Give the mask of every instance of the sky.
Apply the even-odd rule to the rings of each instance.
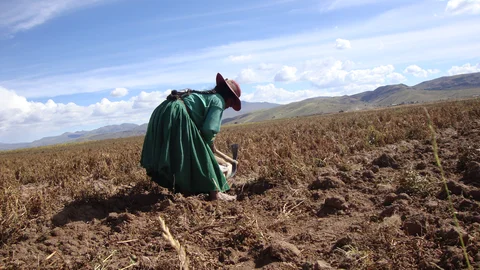
[[[237,80],[242,88],[241,100],[251,102],[268,102],[284,104],[313,97],[349,95],[372,90],[382,85],[402,83],[410,85],[439,77],[480,71],[480,0],[279,0],[275,1],[189,0],[166,1],[146,0],[0,0],[0,143],[30,142],[42,137],[124,123],[146,124],[152,112],[165,98],[171,89],[191,88],[200,90],[214,88],[217,71],[227,78]]]

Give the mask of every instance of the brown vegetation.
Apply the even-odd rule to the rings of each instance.
[[[230,192],[238,195],[238,202],[209,202],[203,195],[187,197],[166,191],[148,180],[139,164],[143,137],[137,137],[6,152],[0,152],[0,268],[131,269],[178,269],[180,262],[176,251],[162,235],[162,227],[159,216],[164,218],[172,237],[186,250],[186,256],[192,269],[244,268],[287,269],[324,269],[328,266],[347,269],[458,269],[466,267],[458,239],[462,234],[472,266],[480,268],[480,186],[478,178],[480,150],[480,99],[440,103],[426,106],[438,133],[439,152],[461,228],[454,227],[439,170],[435,163],[427,120],[422,106],[407,106],[380,110],[298,118],[224,127],[217,140],[218,149],[227,153],[229,144],[238,143],[240,164]]]

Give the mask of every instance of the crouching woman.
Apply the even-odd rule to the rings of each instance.
[[[220,130],[222,116],[224,110],[231,107],[237,111],[241,110],[241,103],[240,98],[241,90],[237,82],[233,80],[225,79],[218,73],[216,77],[216,85],[214,89],[206,91],[187,90],[186,92],[178,92],[174,90],[153,112],[149,121],[141,155],[140,164],[145,169],[148,176],[159,185],[168,189],[185,194],[193,194],[208,193],[211,199],[234,200],[236,197],[223,193],[230,189],[225,176],[221,170],[214,154],[215,150],[214,141]]]

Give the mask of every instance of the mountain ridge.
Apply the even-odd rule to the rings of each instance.
[[[321,97],[311,98],[283,105],[265,102],[248,102],[242,101],[242,111],[238,112],[228,109],[224,111],[222,125],[264,121],[268,120],[347,111],[352,111],[423,102],[428,102],[449,99],[480,96],[480,72],[451,76],[445,76],[422,82],[413,86],[408,86],[404,84],[398,84],[381,86],[373,90],[351,95],[347,95],[336,97]],[[12,144],[0,143],[0,150],[9,150],[50,145],[55,144],[137,136],[145,135],[147,124],[140,125],[128,123],[122,124],[105,126],[89,131],[66,132],[61,135],[41,138],[30,143],[18,143]]]

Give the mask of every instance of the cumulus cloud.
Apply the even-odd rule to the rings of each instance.
[[[336,43],[335,45],[336,49],[342,50],[346,49],[350,49],[351,47],[350,41],[345,39],[342,39],[338,38],[337,40],[336,38]]]
[[[24,97],[11,90],[0,87],[0,142],[10,143],[14,142],[29,141],[43,137],[57,134],[61,131],[77,125],[103,125],[110,120],[114,120],[119,123],[128,122],[134,122],[143,123],[147,122],[151,113],[165,98],[170,92],[170,90],[165,91],[142,92],[138,95],[127,100],[115,101],[115,102],[105,98],[98,102],[87,106],[81,106],[74,103],[57,103],[50,99],[46,103],[29,101]]]
[[[250,68],[246,68],[248,69],[242,69],[235,79],[238,83],[242,84],[243,83],[247,84],[249,83],[253,83],[258,81],[258,76],[254,70]]]
[[[287,66],[283,66],[277,73],[274,78],[275,81],[284,81],[286,82],[293,81],[296,79],[296,75],[297,69],[296,67]]]
[[[428,75],[435,74],[441,72],[437,69],[426,69],[428,70],[423,69],[417,65],[411,65],[407,67],[406,67],[404,71],[402,71],[406,74],[409,74],[414,76],[417,77],[427,77]]]
[[[448,70],[448,74],[451,75],[455,75],[471,73],[480,72],[480,63],[476,64],[477,65],[472,65],[469,63],[468,63],[461,66],[454,66],[450,69]]]
[[[382,65],[368,69],[352,69],[353,63],[350,61],[342,61],[331,58],[319,60],[306,61],[298,77],[302,80],[309,81],[319,88],[340,88],[349,85],[375,85],[401,81],[405,79],[401,74],[396,73],[393,65]]]
[[[449,14],[455,15],[466,14],[480,14],[480,0],[449,0],[445,9],[445,12]]]
[[[394,72],[387,75],[386,78],[388,82],[389,83],[396,84],[401,83],[407,80],[405,76],[399,73],[395,72]]]
[[[128,89],[124,88],[115,88],[115,89],[111,91],[110,95],[114,97],[122,97],[127,95],[128,93]]]
[[[233,62],[242,62],[253,59],[251,55],[240,55],[236,56],[232,55],[228,57],[229,60]]]
[[[256,85],[254,92],[246,96],[245,96],[244,100],[248,101],[265,102],[270,102],[274,103],[283,104],[298,101],[317,96],[320,94],[316,91],[312,90],[305,90],[289,91],[285,89],[281,88],[277,88],[274,84],[270,83],[265,85]]]

